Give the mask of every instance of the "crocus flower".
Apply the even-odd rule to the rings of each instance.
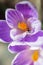
[[[13,40],[20,40],[21,38],[24,38],[27,33],[32,34],[33,32],[36,32],[41,29],[41,23],[40,20],[38,19],[38,14],[36,8],[32,4],[30,4],[31,3],[26,1],[26,2],[20,2],[16,4],[15,9],[7,9],[5,14],[6,14],[5,17],[6,17],[6,21],[10,28],[12,28],[11,32],[10,32],[10,35]],[[19,11],[19,9],[22,9]],[[21,7],[19,7],[20,5]],[[23,12],[25,12],[23,13]],[[19,8],[18,7],[19,7]],[[23,9],[22,8],[23,8]],[[22,34],[22,35],[21,35]]]
[[[7,19],[7,22],[11,28],[16,28],[11,30],[10,34],[12,39],[13,39],[13,42],[11,44],[9,44],[8,49],[11,53],[18,53],[17,56],[14,59],[12,63],[12,65],[43,65],[40,61],[40,60],[43,60],[41,56],[42,56],[42,54],[41,51],[40,51],[40,48],[42,48],[43,47],[43,30],[41,30],[41,22],[38,20],[38,15],[37,15],[37,12],[36,9],[32,5],[32,4],[30,4],[30,2],[27,2],[27,1],[26,2],[20,2],[16,4],[16,9],[14,10],[14,9],[9,9],[9,10],[7,10],[7,13],[11,14],[9,15],[10,17],[8,17],[9,19]],[[14,20],[14,19],[13,19],[14,17],[13,16],[14,16],[14,14],[13,13],[17,14],[15,15],[16,17],[15,17],[15,20],[17,20],[17,23],[16,24],[14,22],[12,23],[12,20]],[[17,18],[18,16],[16,16],[16,15],[20,15],[18,13],[21,13],[22,14],[22,17],[21,18]],[[34,48],[35,47],[36,49],[33,50],[30,50],[30,46]],[[23,18],[22,20],[21,18]],[[22,35],[21,33],[23,33]],[[17,35],[17,36],[14,36]],[[41,55],[40,55],[41,52]],[[33,9],[31,10],[31,9]],[[14,11],[16,11],[14,12]],[[12,15],[12,17],[11,16]],[[11,18],[13,18],[11,19]],[[32,14],[31,14],[32,13]],[[16,26],[17,26],[17,27]],[[19,35],[18,34],[19,34]],[[21,35],[20,35],[21,34]],[[38,49],[37,48],[38,48]],[[37,49],[37,50],[36,49]],[[36,56],[36,57],[35,57]]]
[[[42,47],[43,46],[43,30],[41,30],[41,22],[38,20],[38,15],[37,16],[35,14],[33,15],[32,13],[31,17],[27,17],[26,13],[27,13],[28,10],[28,16],[30,16],[30,12],[33,12],[34,13],[35,12],[37,14],[37,12],[36,10],[30,2],[28,2],[27,1],[26,2],[24,1],[24,2],[20,2],[16,4],[16,9],[14,10],[14,9],[9,9],[6,11],[6,18],[7,18],[7,22],[11,28],[14,28],[10,31],[10,35],[13,40],[13,42],[11,42],[11,44],[9,45],[9,49],[11,52],[14,53],[14,52],[19,52],[22,51],[22,49],[25,49],[25,46],[22,45],[28,45],[28,46],[32,46],[33,47],[33,46],[39,46],[39,47]],[[19,14],[22,14],[22,16],[19,16]],[[25,15],[24,15],[24,11],[25,11]],[[19,6],[21,6],[20,8]],[[22,9],[22,7],[24,8]],[[18,10],[20,10],[18,11]],[[23,10],[21,11],[21,10]],[[16,14],[14,15],[14,14]],[[19,17],[17,18],[17,17]],[[21,18],[23,18],[21,19]],[[14,21],[16,21],[14,22]],[[12,44],[12,43],[14,43]],[[27,18],[26,17],[27,17]],[[23,46],[23,47],[22,46]]]
[[[43,49],[38,47],[29,47],[28,45],[22,45],[22,51],[18,53],[13,60],[11,65],[43,65]],[[13,46],[14,43],[12,45],[14,50],[15,49],[17,51],[17,50],[20,51],[21,49],[20,45],[19,48],[16,48],[16,49],[14,48],[14,46]],[[19,49],[19,50],[18,49]]]
[[[13,40],[20,40],[25,37],[27,33],[30,34],[32,34],[34,31],[35,33],[41,29],[41,23],[38,19],[38,13],[36,9],[31,3],[27,1],[22,1],[24,2],[20,2],[16,4],[15,9],[7,9],[5,13],[5,22],[1,20],[0,21],[1,21],[0,24],[0,39],[1,39],[7,42],[11,42]]]

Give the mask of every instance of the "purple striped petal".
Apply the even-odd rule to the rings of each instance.
[[[5,20],[0,20],[0,39],[1,39],[6,42],[11,42],[12,40],[10,36],[10,29]]]
[[[11,53],[17,53],[22,51],[26,49],[29,49],[29,46],[25,44],[23,45],[22,46],[23,43],[16,41],[18,42],[12,42],[13,43],[9,44],[8,49]],[[18,43],[18,46],[17,44]],[[22,45],[19,45],[20,44]]]
[[[16,9],[20,11],[21,13],[22,11],[22,15],[23,14],[25,18],[35,17],[38,18],[38,13],[36,9],[33,4],[32,4],[28,1],[22,1],[24,2],[20,2],[16,4]]]
[[[32,52],[29,51],[29,50],[25,50],[17,54],[12,63],[12,65],[31,65],[32,62],[31,57]]]
[[[37,33],[29,35],[28,33],[21,41],[21,42],[25,42],[24,43],[26,42],[28,45],[33,46],[38,46],[43,45],[43,31],[41,30],[37,32]]]
[[[8,25],[12,28],[17,27],[18,22],[20,22],[24,20],[24,18],[22,14],[18,11],[13,9],[7,9],[5,15]]]

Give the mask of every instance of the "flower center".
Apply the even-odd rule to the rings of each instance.
[[[39,52],[38,51],[34,51],[33,56],[32,54],[32,59],[33,61],[37,61],[39,56]]]
[[[26,31],[28,28],[27,24],[24,22],[19,22],[18,24],[18,28],[24,31]]]

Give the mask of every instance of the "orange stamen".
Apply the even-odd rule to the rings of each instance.
[[[24,22],[19,22],[18,24],[18,28],[24,31],[28,30],[26,29],[28,28],[26,23]]]
[[[32,54],[32,59],[33,61],[37,61],[39,56],[39,55],[38,51],[34,51],[33,56]]]

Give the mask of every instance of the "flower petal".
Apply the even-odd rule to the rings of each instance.
[[[43,58],[39,58],[37,62],[34,63],[34,65],[43,65]]]
[[[27,20],[27,24],[29,24],[30,21],[31,26],[32,30],[31,28],[31,32],[35,33],[36,32],[40,30],[41,30],[41,21],[34,17],[32,17]]]
[[[30,65],[34,65],[33,61]],[[28,65],[28,64],[27,63],[27,65]]]
[[[12,65],[26,65],[26,64],[30,65],[32,61],[31,58],[31,54],[33,53],[28,50],[25,50],[17,54],[12,63]]]
[[[8,25],[12,28],[17,27],[18,22],[20,22],[24,20],[24,18],[22,14],[18,11],[13,9],[7,9],[5,13],[5,15]]]
[[[12,42],[13,43],[9,44],[8,49],[11,53],[17,53],[26,49],[29,49],[29,46],[25,44],[23,45],[22,46],[23,43],[17,41],[15,42],[16,41]],[[18,46],[17,44],[18,42]],[[20,44],[22,45],[19,45]]]
[[[24,42],[31,46],[42,46],[43,44],[43,31],[41,30],[39,31],[38,32],[34,34],[29,34],[31,35],[27,34],[21,41],[22,42]]]
[[[43,48],[42,47],[40,51],[40,55],[43,59]]]
[[[11,42],[12,40],[10,36],[10,29],[5,20],[0,20],[0,39],[1,39],[6,42]]]
[[[25,37],[25,36],[27,32],[27,31],[23,33],[24,32],[18,29],[13,29],[10,31],[10,35],[13,40],[20,40]]]
[[[22,11],[22,15],[23,14],[25,18],[35,17],[38,18],[38,13],[36,9],[33,4],[32,4],[28,1],[23,1],[16,4],[16,9],[20,11],[21,13]]]

